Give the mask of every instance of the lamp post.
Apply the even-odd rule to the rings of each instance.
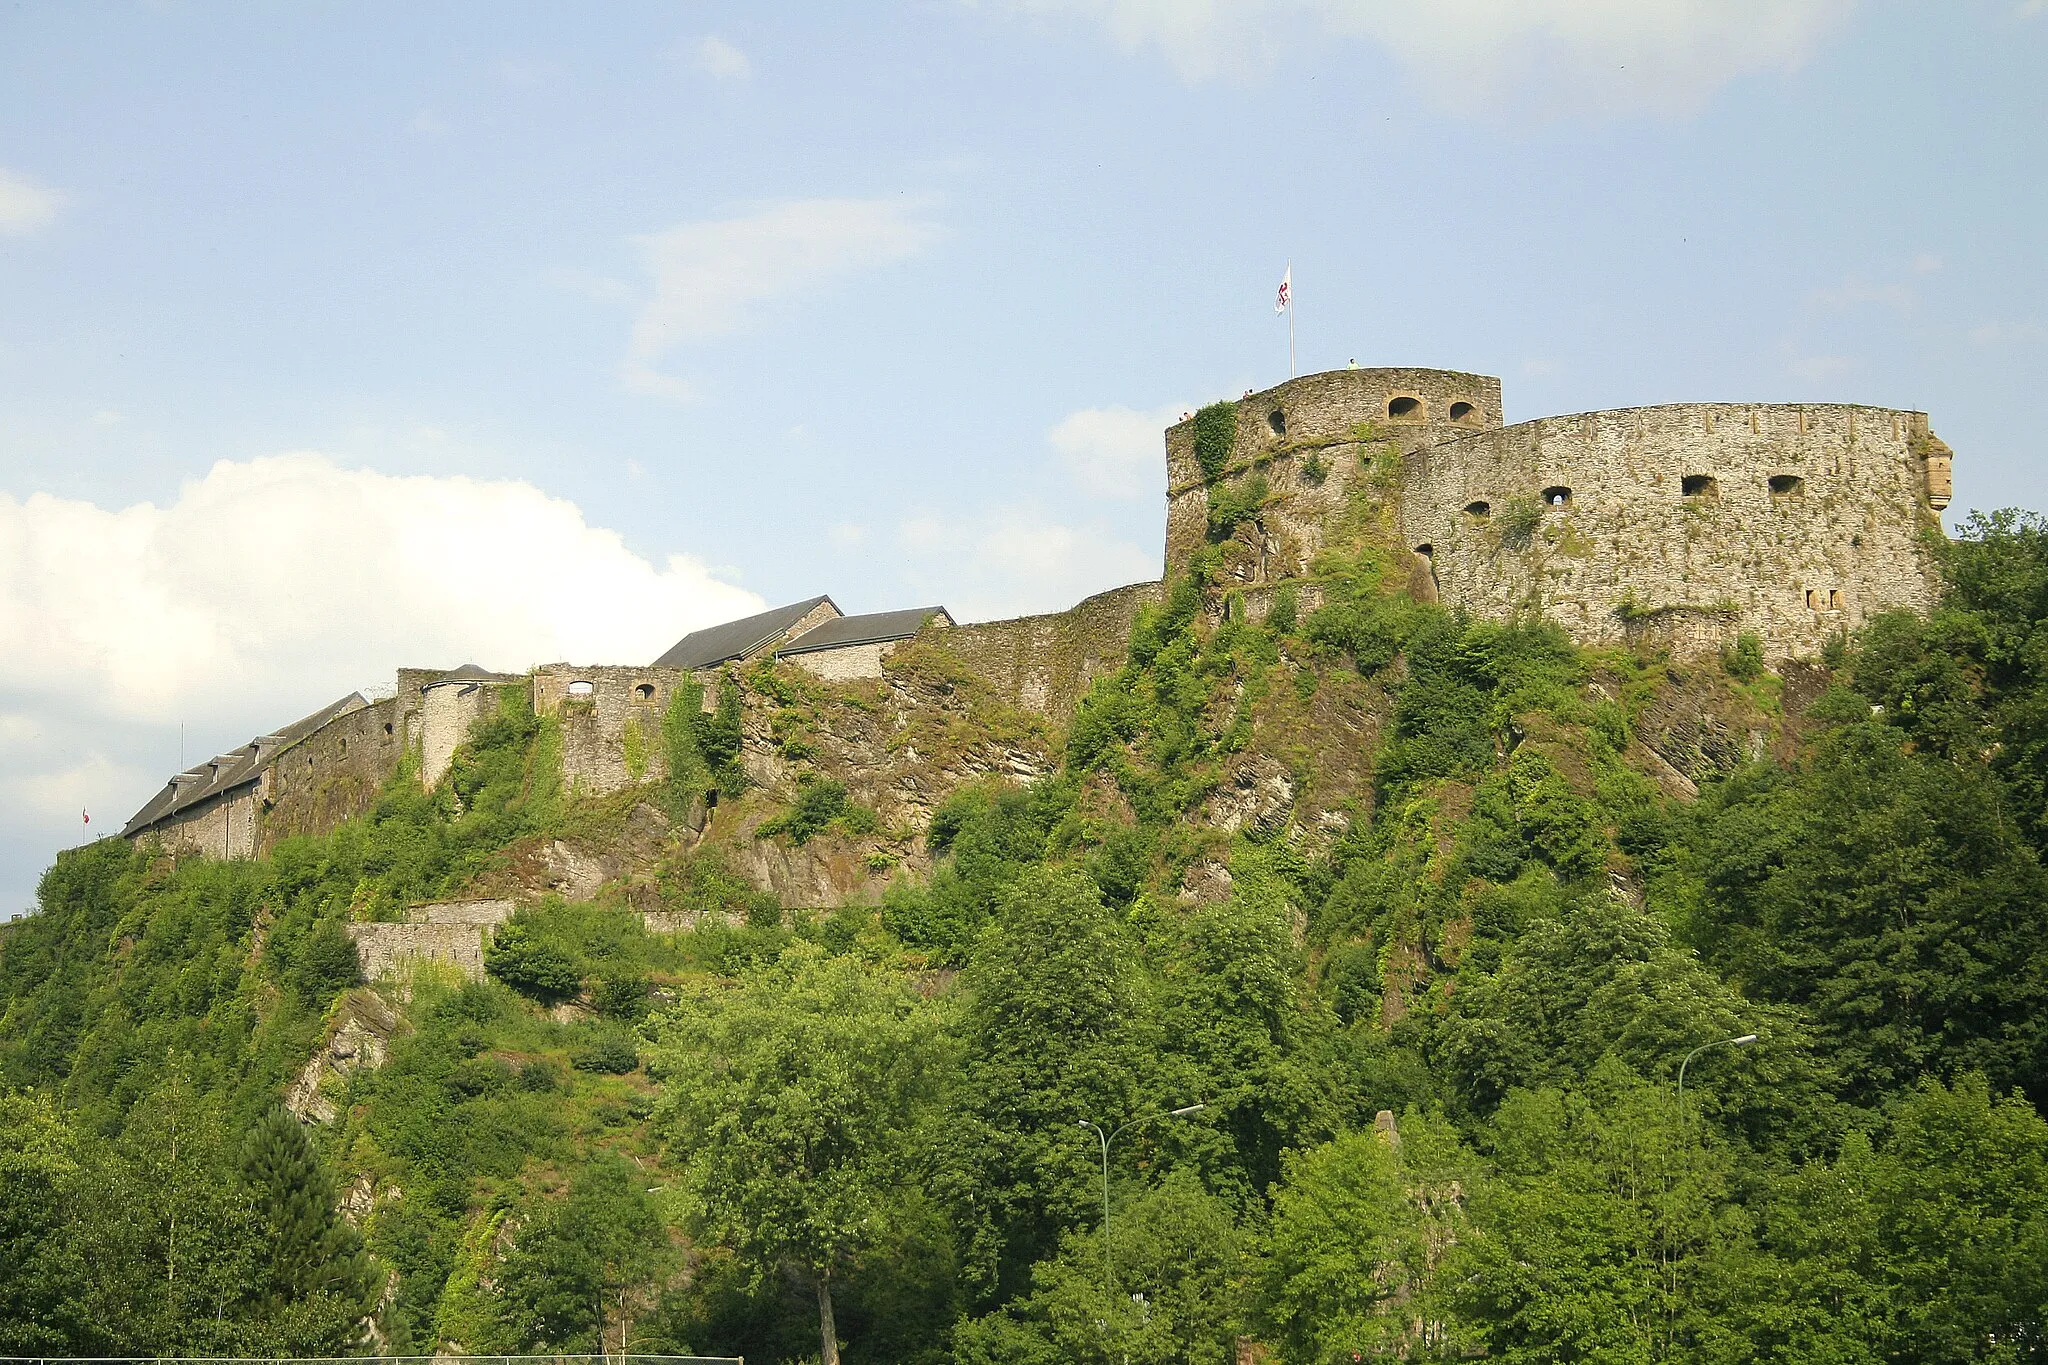
[[[1746,1047],[1759,1041],[1759,1035],[1752,1033],[1713,1041],[1695,1048],[1682,1060],[1677,1079],[1677,1098],[1679,1122],[1684,1125],[1684,1083],[1686,1069],[1691,1061],[1705,1051],[1718,1046]]]
[[[1109,1149],[1115,1137],[1128,1129],[1162,1118],[1188,1116],[1206,1108],[1205,1102],[1191,1105],[1130,1120],[1114,1129],[1106,1131],[1092,1121],[1085,1119],[1079,1121],[1079,1126],[1094,1132],[1101,1144],[1101,1165],[1104,1214],[1102,1228],[1106,1288],[1113,1294],[1114,1288],[1112,1255],[1109,1242],[1110,1224]]]

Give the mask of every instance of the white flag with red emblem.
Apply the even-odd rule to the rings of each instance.
[[[1287,311],[1291,304],[1291,262],[1287,268],[1278,289],[1275,314]]]

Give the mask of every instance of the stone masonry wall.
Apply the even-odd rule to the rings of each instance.
[[[263,811],[258,845],[265,853],[287,836],[323,832],[369,809],[381,784],[399,769],[405,746],[398,700],[394,696],[336,718],[285,751],[264,773],[262,784]]]
[[[1410,546],[1427,548],[1441,600],[1493,618],[1536,607],[1582,642],[1597,645],[1650,636],[1687,651],[1719,647],[1743,629],[1760,634],[1771,657],[1814,656],[1828,637],[1887,607],[1926,611],[1936,596],[1935,569],[1922,533],[1939,528],[1927,499],[1924,413],[1854,406],[1685,404],[1548,418],[1469,436],[1411,454],[1405,464],[1401,524]],[[1515,507],[1540,509],[1534,531],[1520,548],[1512,525]],[[1545,489],[1569,489],[1561,506],[1541,501]]]
[[[602,795],[637,782],[664,779],[667,773],[661,730],[662,720],[676,690],[693,679],[687,672],[669,668],[548,664],[534,671],[534,700],[537,714],[558,717],[562,733],[563,782],[568,790]],[[572,695],[570,688],[581,682],[591,686],[588,695]]]
[[[1134,617],[1141,607],[1163,601],[1164,589],[1161,583],[1139,583],[1098,594],[1061,613],[955,626],[936,636],[936,642],[995,688],[999,696],[1019,707],[1064,722],[1094,677],[1114,671],[1124,664]]]
[[[437,786],[450,767],[455,749],[466,740],[473,724],[493,714],[499,705],[499,694],[503,687],[522,685],[481,682],[435,682],[424,687],[420,732],[421,782],[430,790]]]
[[[1230,559],[1229,575],[1247,584],[1301,575],[1322,543],[1323,527],[1342,509],[1354,481],[1367,473],[1359,460],[1361,426],[1370,426],[1374,442],[1393,441],[1403,452],[1501,424],[1501,387],[1497,378],[1448,370],[1379,368],[1327,372],[1298,378],[1237,401],[1237,436],[1224,485],[1258,472],[1267,478],[1275,498],[1256,527],[1247,526],[1240,539],[1246,549]],[[1173,579],[1208,542],[1208,490],[1193,447],[1194,424],[1191,418],[1169,428],[1165,435],[1168,481],[1165,576]],[[1328,469],[1320,484],[1308,473],[1312,457]],[[1400,399],[1414,401],[1414,410],[1393,416]]]
[[[849,681],[865,678],[878,678],[882,676],[882,663],[901,642],[887,641],[844,646],[840,648],[814,650],[787,656],[785,660],[829,681]]]
[[[433,962],[453,967],[470,981],[483,979],[483,946],[488,929],[509,919],[514,907],[510,900],[472,900],[413,906],[405,923],[359,923],[348,926],[364,978],[373,981],[400,974],[408,963]]]
[[[258,783],[248,783],[168,817],[138,837],[144,840],[155,839],[167,852],[221,859],[243,859],[255,856],[260,798]]]

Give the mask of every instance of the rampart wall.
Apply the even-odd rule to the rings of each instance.
[[[323,832],[369,809],[382,782],[398,770],[405,752],[405,724],[396,695],[335,718],[281,754],[259,781],[262,811],[259,847],[265,853],[286,837]]]
[[[1130,585],[1093,596],[1060,613],[949,627],[934,637],[936,643],[993,686],[997,694],[1018,707],[1061,720],[1070,714],[1093,679],[1123,666],[1136,613],[1141,607],[1163,601],[1164,585],[1152,582]]]
[[[538,667],[533,674],[534,702],[537,714],[557,717],[561,728],[564,788],[586,794],[604,794],[637,782],[659,780],[668,776],[661,725],[675,691],[693,678],[682,670],[652,667],[588,666],[559,663]],[[716,674],[707,674],[706,698],[715,697]]]
[[[1936,572],[1925,534],[1939,530],[1929,498],[1927,416],[1917,412],[1856,406],[1684,404],[1553,417],[1463,436],[1406,456],[1400,522],[1409,544],[1430,559],[1441,600],[1493,618],[1535,608],[1587,644],[1660,637],[1684,650],[1719,646],[1744,629],[1758,633],[1772,658],[1816,655],[1827,638],[1888,607],[1926,611],[1936,596]]]
[[[1501,381],[1488,376],[1437,369],[1376,368],[1335,371],[1301,377],[1237,401],[1237,437],[1230,462],[1218,482],[1227,485],[1257,474],[1266,477],[1274,494],[1259,537],[1231,556],[1225,572],[1242,584],[1304,575],[1328,528],[1344,507],[1355,481],[1368,473],[1358,456],[1365,445],[1392,441],[1402,452],[1501,424]],[[1208,543],[1209,488],[1194,448],[1194,421],[1188,418],[1165,433],[1168,486],[1165,570],[1169,581]]]

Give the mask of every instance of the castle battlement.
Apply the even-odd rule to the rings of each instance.
[[[1774,658],[1815,655],[1829,637],[1891,607],[1925,611],[1935,599],[1936,575],[1927,539],[1952,491],[1951,457],[1920,411],[1859,405],[1690,403],[1587,412],[1500,425],[1498,380],[1450,370],[1363,370],[1308,376],[1238,401],[1232,455],[1213,481],[1195,456],[1192,420],[1168,430],[1168,575],[1180,572],[1210,541],[1211,490],[1257,474],[1269,490],[1262,506],[1227,537],[1224,573],[1248,590],[1306,577],[1333,524],[1348,511],[1373,455],[1391,444],[1399,453],[1398,488],[1373,491],[1395,502],[1399,529],[1439,601],[1494,619],[1532,611],[1555,620],[1583,643],[1599,645],[1653,637],[1686,652],[1719,647],[1752,630]]]

